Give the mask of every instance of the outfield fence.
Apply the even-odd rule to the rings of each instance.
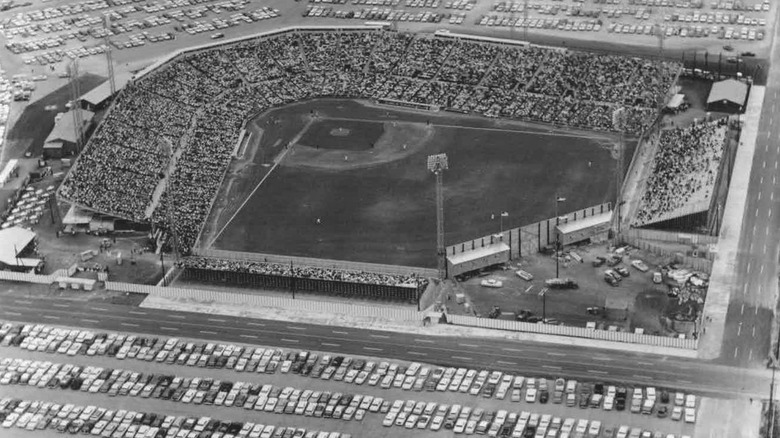
[[[639,344],[686,349],[697,349],[698,340],[687,338],[667,337],[633,333],[591,329],[580,327],[530,323],[517,321],[493,319],[459,315],[448,315],[448,320],[455,325],[512,331],[585,338],[604,341]]]

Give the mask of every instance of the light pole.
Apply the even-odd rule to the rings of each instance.
[[[439,278],[443,280],[446,276],[446,268],[444,238],[444,219],[443,196],[443,171],[448,169],[448,159],[446,154],[428,155],[427,164],[427,169],[431,171],[436,177],[436,202],[437,224],[437,253]]]
[[[509,212],[502,212],[499,216],[500,230],[498,235],[500,240],[503,236],[503,218],[509,216]],[[495,219],[495,214],[491,214],[491,219]]]
[[[559,278],[559,250],[560,246],[558,226],[559,225],[558,204],[566,201],[566,198],[562,197],[556,195],[555,206],[555,219],[556,223],[555,234],[555,249],[556,271],[556,279]]]
[[[543,288],[539,293],[538,295],[542,297],[543,303],[543,310],[542,308],[543,314],[543,322],[546,322],[546,294],[548,290],[548,288]]]

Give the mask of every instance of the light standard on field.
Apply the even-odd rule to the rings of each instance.
[[[427,169],[436,175],[436,211],[437,233],[437,256],[439,277],[442,281],[446,276],[446,268],[444,238],[444,217],[443,194],[443,172],[448,169],[448,159],[446,154],[438,154],[428,156],[427,163]]]
[[[555,206],[555,220],[556,224],[555,231],[555,248],[556,270],[556,278],[559,278],[559,251],[560,245],[558,225],[559,225],[559,220],[558,207],[559,203],[565,202],[567,198],[561,197],[556,195]]]

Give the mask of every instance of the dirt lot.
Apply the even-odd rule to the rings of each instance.
[[[539,294],[545,286],[543,280],[555,277],[555,261],[553,257],[539,254],[512,261],[511,269],[492,271],[488,276],[474,277],[464,282],[457,283],[456,288],[466,294],[470,308],[457,304],[454,295],[446,304],[457,311],[466,313],[470,311],[486,316],[495,305],[500,307],[503,319],[514,319],[513,311],[528,310],[536,316],[555,319],[567,325],[585,326],[586,322],[594,322],[605,327],[613,325],[624,331],[632,331],[636,328],[643,328],[646,333],[657,333],[670,334],[662,322],[661,316],[678,311],[677,299],[666,296],[669,289],[667,278],[663,284],[654,284],[651,277],[655,267],[667,261],[641,250],[632,250],[620,265],[631,273],[615,288],[604,281],[604,272],[609,266],[594,268],[590,263],[598,256],[606,257],[608,253],[606,244],[580,246],[576,251],[583,259],[583,264],[573,261],[560,264],[560,277],[574,279],[580,288],[572,290],[561,290],[549,289],[544,300]],[[643,273],[628,264],[635,259],[642,259],[652,269]],[[503,288],[481,287],[480,282],[486,278],[503,281]],[[521,279],[514,273],[519,267],[535,276],[530,282]],[[588,307],[596,307],[599,314],[588,314]]]

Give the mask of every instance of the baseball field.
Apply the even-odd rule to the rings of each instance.
[[[348,100],[333,99],[302,102],[262,114],[247,124],[248,138],[243,157],[231,166],[200,245],[221,249],[426,267],[435,267],[435,178],[426,167],[427,155],[447,153],[450,165],[444,176],[446,244],[451,244],[499,231],[499,213],[508,212],[502,223],[504,230],[552,216],[556,194],[567,198],[564,210],[575,210],[614,199],[615,137],[608,134],[569,130],[448,113],[412,111]],[[626,152],[628,163],[635,147],[633,141]]]

